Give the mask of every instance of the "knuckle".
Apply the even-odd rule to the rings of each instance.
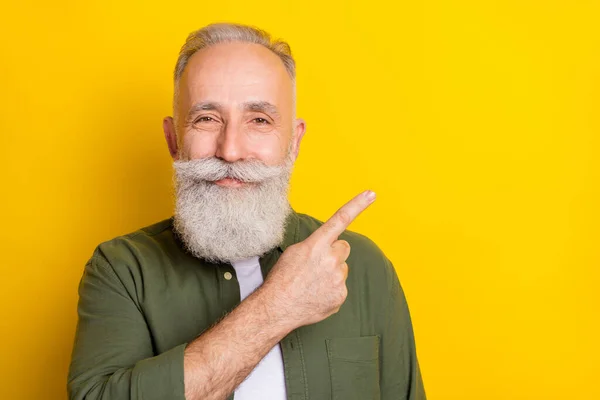
[[[338,212],[338,220],[344,224],[345,225],[349,224],[352,220],[350,213],[346,210],[344,209],[340,209]]]
[[[347,277],[348,271],[349,271],[348,264],[345,262],[341,264],[342,271],[344,272],[344,276]]]
[[[345,295],[339,294],[339,295],[335,297],[335,303],[334,303],[337,309],[339,310],[345,301],[346,297]]]
[[[345,282],[347,278],[348,269],[343,266],[345,264],[338,264],[341,266],[337,269],[335,277],[335,283],[337,286],[341,286],[345,287]]]
[[[331,232],[335,230],[335,221],[333,221],[327,220],[322,226],[321,224],[320,230],[326,235],[330,234]]]
[[[343,248],[346,249],[350,249],[350,244],[345,240],[338,240],[338,241]]]
[[[351,251],[351,248],[348,244],[347,247],[344,248],[344,252],[343,253],[344,259],[343,261],[347,260],[350,255]]]
[[[334,266],[338,264],[339,264],[339,255],[335,252],[328,254],[325,258],[326,263]]]

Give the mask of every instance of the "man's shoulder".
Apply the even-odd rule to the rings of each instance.
[[[115,237],[99,244],[94,251],[92,258],[102,258],[110,263],[121,261],[130,261],[134,259],[148,256],[148,253],[155,253],[163,251],[173,242],[173,219],[171,217],[140,228],[136,230]]]

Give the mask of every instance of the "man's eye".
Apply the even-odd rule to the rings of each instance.
[[[196,123],[201,122],[211,122],[215,120],[212,117],[208,116],[203,116],[201,117],[200,117],[195,121]]]
[[[253,120],[259,124],[269,124],[269,120],[268,122],[266,119],[258,117]]]

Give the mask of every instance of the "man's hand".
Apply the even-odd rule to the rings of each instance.
[[[337,312],[347,297],[346,279],[348,275],[348,267],[346,261],[350,253],[350,245],[346,240],[338,240],[339,235],[349,226],[351,222],[375,200],[375,193],[367,191],[358,195],[343,206],[327,221],[302,242],[289,246],[268,275],[262,288],[273,299],[272,303],[281,317],[294,328],[318,322]]]

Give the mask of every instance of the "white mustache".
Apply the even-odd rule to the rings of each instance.
[[[206,181],[217,181],[226,178],[233,178],[243,182],[251,183],[260,182],[280,176],[287,171],[287,164],[281,165],[270,166],[259,160],[254,159],[231,162],[224,161],[216,157],[209,157],[205,158],[184,161],[180,160],[174,162],[174,167],[181,180]]]

